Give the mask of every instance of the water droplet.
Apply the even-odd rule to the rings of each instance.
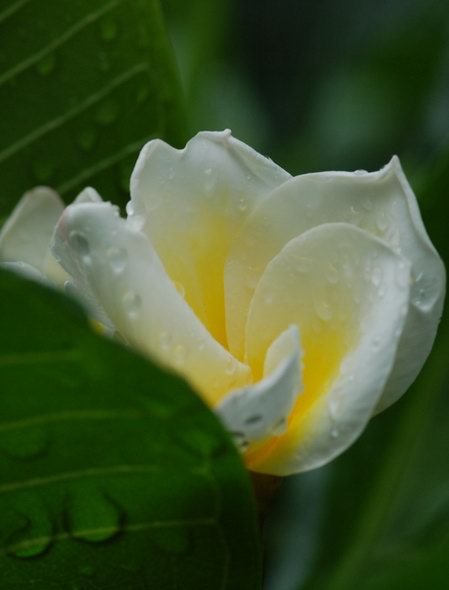
[[[173,353],[173,357],[174,361],[177,365],[181,365],[185,362],[187,355],[187,350],[183,345],[179,344],[174,347]]]
[[[82,566],[81,566],[79,571],[82,576],[88,577],[92,577],[95,573],[95,567],[91,565],[84,565]]]
[[[144,216],[135,214],[127,218],[127,224],[130,230],[134,232],[141,232],[143,229],[145,225],[145,220]]]
[[[379,267],[374,267],[371,274],[371,280],[372,284],[376,287],[379,287],[380,284],[382,279],[382,269]]]
[[[270,293],[266,293],[263,299],[265,304],[267,305],[271,305],[273,303],[273,299],[274,299],[272,294]]]
[[[281,417],[273,426],[271,430],[271,432],[274,436],[278,436],[284,433],[286,429],[287,425],[287,418],[285,417]]]
[[[52,73],[55,68],[56,63],[56,59],[54,54],[48,54],[39,61],[36,67],[38,71],[42,76],[46,76]]]
[[[379,337],[374,337],[371,344],[372,351],[376,353],[380,350],[380,346],[381,342]]]
[[[404,288],[410,285],[410,276],[409,269],[405,263],[401,261],[397,266],[396,275],[396,282],[398,287]]]
[[[199,352],[200,352],[204,351],[205,347],[205,343],[202,341],[198,343],[197,348]]]
[[[170,333],[166,331],[164,331],[160,333],[159,338],[159,342],[160,346],[163,351],[167,351],[170,349],[172,340]]]
[[[51,523],[46,514],[42,511],[42,507],[35,505],[34,500],[31,500],[34,511],[32,517],[27,517],[23,515],[15,516],[16,519],[20,519],[20,523],[16,521],[15,531],[7,537],[7,552],[18,558],[27,559],[36,557],[42,555],[50,546],[53,540],[52,535],[53,535]]]
[[[83,233],[76,230],[72,230],[69,235],[69,243],[80,256],[85,257],[89,256],[90,252],[90,247],[87,239]]]
[[[368,172],[364,169],[358,169],[354,171],[354,174],[358,176],[362,176],[367,174]]]
[[[382,233],[383,233],[387,230],[389,225],[389,221],[386,213],[384,210],[380,210],[376,218],[376,223],[378,230]]]
[[[2,435],[0,446],[1,450],[13,458],[23,460],[34,460],[44,455],[48,447],[48,438],[45,432],[42,428],[35,426],[35,427],[26,429],[26,431],[20,430],[14,430],[8,431]]]
[[[79,132],[77,139],[78,145],[85,151],[89,151],[93,148],[97,138],[96,130],[92,128],[85,128]]]
[[[144,86],[140,88],[136,94],[136,102],[139,104],[146,102],[150,95],[150,90],[148,86]]]
[[[204,174],[207,176],[210,176],[211,175],[213,171],[212,168],[208,168],[204,170]]]
[[[310,271],[311,267],[311,260],[307,258],[298,258],[296,262],[296,270],[301,273],[306,273]]]
[[[337,268],[331,263],[328,266],[326,274],[327,279],[329,283],[334,284],[338,283],[339,279],[339,273]]]
[[[264,418],[260,415],[252,415],[248,417],[244,421],[246,425],[250,425],[259,424],[263,419]]]
[[[47,159],[37,159],[32,165],[33,172],[37,180],[42,183],[47,183],[54,175],[56,168],[54,161]]]
[[[100,30],[102,39],[107,42],[113,41],[117,34],[118,28],[116,22],[109,18],[103,20],[100,25]]]
[[[331,433],[331,437],[335,439],[339,437],[340,433],[340,432],[338,428],[332,428]]]
[[[106,254],[108,258],[110,267],[115,274],[119,274],[122,273],[126,266],[127,262],[127,251],[122,248],[112,247],[107,250]]]
[[[365,199],[364,197],[362,204],[363,208],[367,211],[371,211],[373,207],[373,204],[370,198],[371,197],[366,197]]]
[[[113,123],[116,119],[118,115],[119,111],[119,107],[117,102],[113,99],[107,99],[98,109],[96,115],[96,119],[98,123],[104,126],[107,126]]]
[[[236,374],[237,368],[237,362],[234,358],[230,357],[227,361],[226,364],[226,368],[225,370],[226,374],[231,376]]]
[[[73,491],[68,498],[64,514],[65,526],[72,537],[78,540],[90,543],[100,543],[108,540],[115,536],[120,530],[123,517],[123,512],[117,503],[107,496],[99,491],[86,486],[86,488]]]
[[[334,420],[338,417],[340,408],[340,405],[338,400],[334,398],[332,398],[331,400],[330,398],[328,405],[329,413],[330,417]]]
[[[248,206],[248,205],[245,198],[241,197],[239,200],[239,209],[241,212],[245,212],[247,210]]]
[[[142,301],[140,296],[136,293],[132,291],[127,291],[123,297],[123,303],[129,318],[132,319],[136,319],[138,316],[142,305]]]
[[[249,444],[248,440],[246,438],[244,433],[239,431],[232,431],[234,432],[230,432],[235,444],[241,452],[243,452],[248,448]]]
[[[326,321],[330,321],[333,316],[333,310],[329,303],[321,299],[317,299],[314,304],[315,310],[317,315],[321,320]]]

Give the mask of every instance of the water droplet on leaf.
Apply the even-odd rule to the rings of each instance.
[[[101,36],[104,41],[109,42],[114,40],[117,35],[118,29],[117,25],[115,21],[111,19],[106,19],[101,22],[100,27]]]
[[[52,73],[55,68],[56,63],[56,59],[54,54],[48,54],[39,61],[37,65],[37,70],[41,75],[46,76]]]

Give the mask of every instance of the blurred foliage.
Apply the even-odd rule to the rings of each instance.
[[[449,0],[320,0],[247,0],[240,2],[193,0],[187,6],[179,0],[165,0],[164,7],[183,75],[192,131],[230,127],[235,135],[265,153],[293,173],[333,169],[377,169],[398,153],[418,196],[424,220],[435,246],[449,266],[449,41]],[[271,515],[267,533],[265,590],[375,590],[449,588],[449,329],[447,312],[435,348],[422,374],[402,401],[372,422],[363,436],[347,453],[327,467],[286,480]]]
[[[5,590],[144,589],[189,589],[258,590],[260,567],[256,518],[248,475],[232,442],[218,420],[183,381],[115,343],[94,333],[77,307],[59,293],[1,271],[0,276],[0,304],[9,312],[2,315],[0,349],[0,587]]]
[[[69,201],[88,184],[94,185],[105,198],[118,202],[127,202],[130,172],[141,146],[152,137],[158,136],[175,143],[185,140],[179,86],[173,56],[166,35],[157,0],[98,0],[94,3],[84,0],[65,2],[50,0],[44,2],[0,0],[0,107],[3,112],[0,139],[0,221],[23,193],[38,184],[50,185]]]

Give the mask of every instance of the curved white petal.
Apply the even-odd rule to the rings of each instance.
[[[201,132],[188,142],[183,150],[175,149],[160,140],[152,140],[142,149],[131,178],[131,203],[127,210],[131,217],[143,218],[144,228],[170,277],[185,290],[185,299],[209,330],[222,344],[226,343],[224,312],[223,280],[224,266],[230,243],[243,221],[252,210],[255,204],[291,176],[286,172],[248,146],[232,137],[230,131],[218,132]]]
[[[77,196],[74,200],[72,204],[95,203],[102,203],[103,200],[99,193],[92,187],[85,187]]]
[[[0,269],[2,269],[13,272],[18,275],[24,278],[30,279],[48,286],[49,283],[45,276],[41,273],[34,267],[26,263],[22,262],[0,262]]]
[[[217,402],[229,389],[246,384],[250,378],[250,369],[240,363],[218,343],[214,340],[186,303],[169,278],[146,236],[119,216],[117,208],[108,203],[74,205],[66,209],[58,225],[53,252],[60,263],[71,274],[76,285],[82,292],[88,290],[98,301],[122,337],[139,350],[182,372],[211,404]]]
[[[49,249],[43,265],[43,273],[55,284],[62,288],[66,286],[66,283],[70,282],[70,277],[58,263]],[[87,203],[99,203],[103,202],[102,198],[94,188],[90,187],[86,187],[81,191],[73,201],[73,205]],[[107,319],[104,313],[98,306],[92,297],[87,299],[80,296],[92,317],[105,324],[111,329],[110,323]],[[73,284],[68,289],[73,295],[75,290]],[[79,292],[76,298],[80,299]]]
[[[46,187],[38,187],[26,193],[19,202],[6,222],[0,233],[0,259],[7,261],[18,261],[27,263],[45,275],[44,266],[54,228],[63,210],[64,206],[59,196],[52,190]]]
[[[298,325],[304,357],[303,379],[304,389],[291,414],[287,433],[250,458],[248,463],[251,470],[280,475],[294,473],[320,466],[346,449],[361,432],[377,404],[392,369],[410,300],[410,264],[381,241],[366,232],[348,224],[339,223],[321,225],[290,241],[269,264],[259,282],[249,311],[247,327],[246,358],[257,376],[262,369],[265,352],[275,336],[292,324]],[[378,280],[372,281],[374,267]],[[329,276],[329,264],[333,270]]]
[[[393,250],[408,259],[412,266],[412,304],[399,348],[395,366],[379,405],[378,410],[394,402],[411,384],[421,368],[432,346],[443,305],[445,278],[444,267],[425,230],[413,192],[402,171],[398,158],[394,157],[386,167],[375,173],[329,172],[299,176],[290,180],[277,189],[258,206],[246,222],[232,247],[225,271],[225,291],[228,341],[232,352],[238,357],[242,354],[244,343],[244,328],[250,303],[259,279],[270,261],[288,241],[310,229],[324,223],[344,222],[356,225],[386,242]],[[332,278],[336,273],[330,264],[325,271]],[[378,281],[377,268],[373,266],[372,281]]]
[[[285,432],[289,415],[296,399],[302,388],[300,376],[300,364],[301,354],[297,327],[291,326],[276,339],[268,350],[265,361],[264,378],[257,383],[234,391],[224,398],[217,408],[217,413],[233,436],[236,443],[242,451],[247,449],[251,444]]]

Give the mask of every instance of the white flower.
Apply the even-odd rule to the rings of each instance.
[[[215,408],[241,448],[249,469],[283,476],[320,466],[346,449],[362,431],[370,417],[398,399],[415,379],[432,347],[443,304],[445,277],[444,267],[425,231],[415,198],[396,157],[380,172],[328,172],[294,177],[225,132],[201,132],[179,151],[158,140],[149,142],[141,152],[131,179],[131,195],[127,219],[90,189],[64,210],[54,235],[52,251],[64,272],[50,253],[51,234],[64,206],[50,189],[37,189],[21,201],[0,235],[0,252],[4,260],[25,262],[59,284],[67,281],[84,299],[93,318],[114,329],[132,346],[185,376],[211,407]]]

